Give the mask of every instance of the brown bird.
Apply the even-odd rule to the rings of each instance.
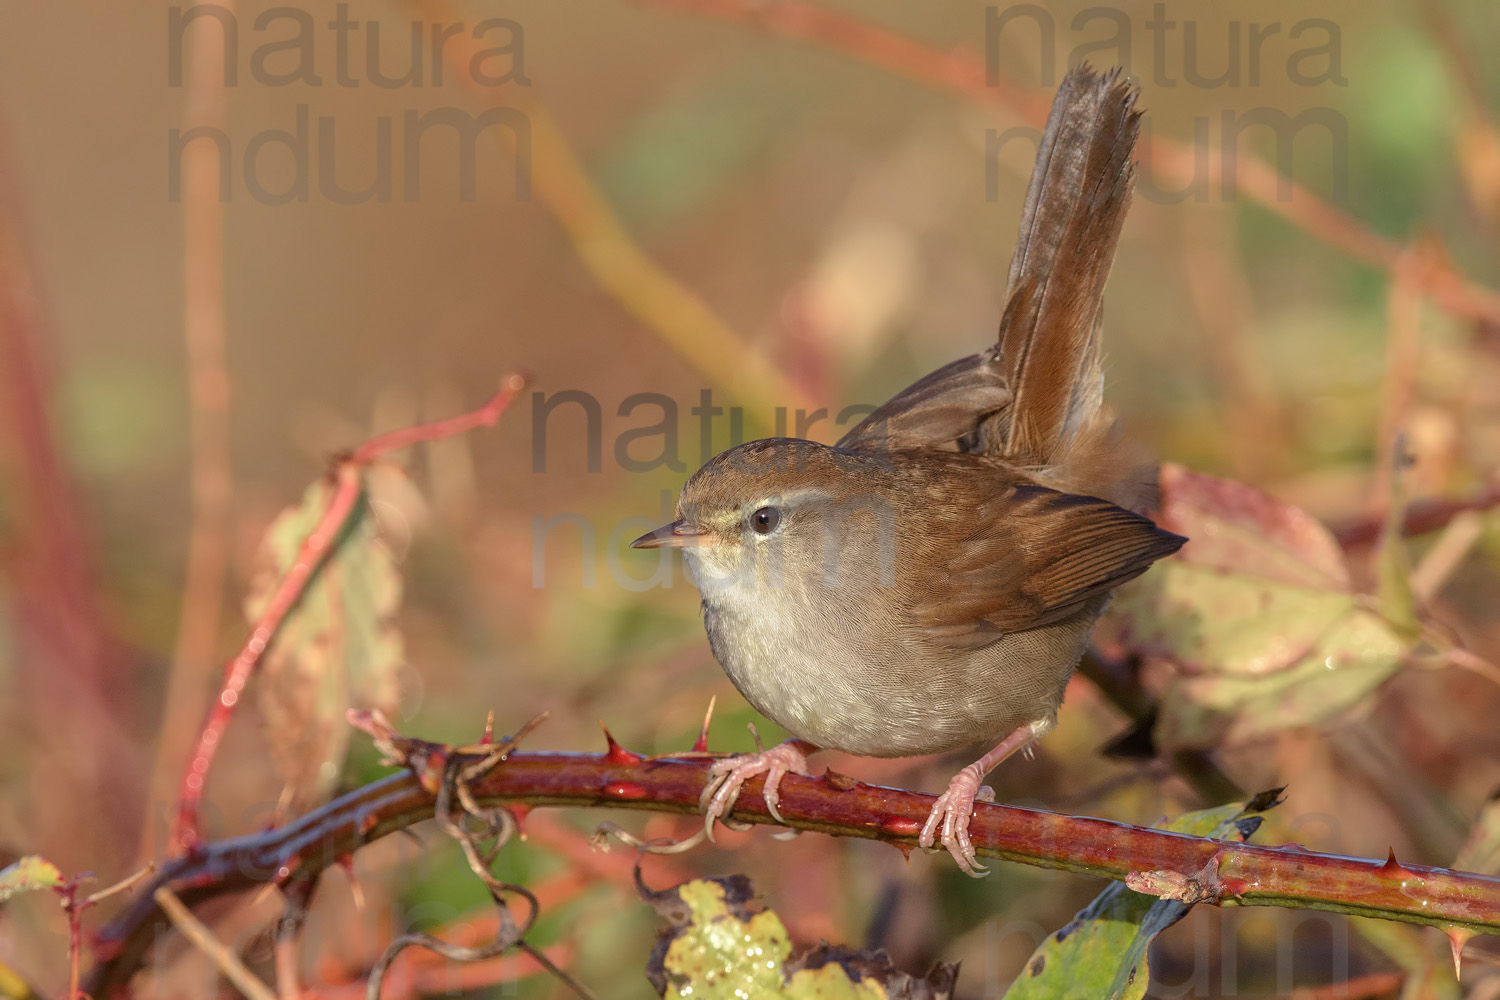
[[[1137,91],[1114,72],[1101,76],[1084,67],[1071,71],[1060,87],[1038,148],[996,346],[941,368],[892,398],[833,446],[787,438],[752,441],[716,456],[685,483],[674,522],[635,540],[634,547],[680,546],[699,591],[710,648],[745,699],[796,737],[772,749],[716,762],[705,796],[706,823],[729,813],[744,781],[765,772],[764,798],[778,819],[778,783],[787,772],[806,773],[806,754],[822,747],[876,758],[924,755],[1000,741],[951,780],[920,833],[922,847],[940,841],[969,875],[981,870],[967,830],[985,773],[1053,728],[1065,688],[1112,590],[1185,542],[1136,512],[1154,503],[1154,466],[1122,441],[1103,402],[1099,328],[1102,294],[1131,195]]]

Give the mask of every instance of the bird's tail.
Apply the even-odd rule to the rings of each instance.
[[[1142,500],[1131,483],[1140,478],[1139,468],[1119,467],[1112,420],[1102,408],[1102,375],[1099,330],[1103,292],[1130,200],[1134,170],[1132,155],[1139,131],[1138,90],[1114,71],[1099,75],[1085,65],[1070,71],[1057,93],[1042,137],[1024,207],[1018,243],[1010,268],[1007,299],[995,354],[1012,398],[989,439],[1006,460],[1033,469],[1070,491],[1092,493],[1133,508]]]

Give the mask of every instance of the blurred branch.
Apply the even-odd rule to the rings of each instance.
[[[1024,93],[1015,82],[1001,77],[988,81],[984,62],[968,54],[940,51],[841,11],[793,0],[640,0],[642,4],[691,12],[755,26],[782,37],[831,49],[942,91],[953,93],[988,107],[997,107],[1039,128],[1045,121],[1049,101]],[[1242,154],[1235,161],[1239,186],[1246,195],[1312,236],[1380,270],[1391,273],[1401,260],[1401,246],[1326,202],[1252,154]],[[1423,276],[1425,292],[1448,311],[1500,323],[1500,293],[1475,284],[1445,264],[1436,264]],[[1177,182],[1187,184],[1196,180],[1198,151],[1186,144],[1154,136],[1141,141],[1141,158]],[[1218,150],[1209,150],[1210,161],[1223,165]]]
[[[1273,848],[1201,838],[1096,819],[983,803],[977,805],[970,833],[982,856],[1121,881],[1133,875],[1156,884],[1186,883],[1208,893],[1203,902],[1315,909],[1437,926],[1462,940],[1477,933],[1500,934],[1500,879],[1455,871],[1310,852],[1291,845]],[[408,739],[416,771],[393,775],[350,793],[278,830],[214,843],[165,865],[155,885],[173,887],[190,907],[259,884],[309,880],[356,848],[434,816],[438,783],[450,764],[451,748]],[[695,815],[712,760],[701,758],[643,758],[614,746],[606,754],[512,753],[469,787],[474,801],[487,807],[517,804],[635,809]],[[788,776],[781,785],[781,808],[786,827],[884,841],[908,853],[934,800],[930,795],[862,784],[841,776]],[[97,936],[99,960],[85,987],[100,998],[128,981],[145,957],[163,918],[154,897],[147,895],[121,914]],[[740,822],[775,825],[761,796],[762,778],[748,782],[731,817]],[[485,757],[482,753],[463,757],[464,767]]]
[[[525,377],[515,373],[504,380],[500,391],[481,408],[460,416],[387,433],[365,443],[337,460],[330,474],[337,485],[316,528],[306,537],[288,573],[281,579],[241,651],[226,667],[222,691],[214,702],[182,777],[169,847],[174,852],[194,849],[201,840],[199,809],[209,771],[246,684],[315,575],[337,545],[363,491],[363,470],[386,453],[411,445],[439,439],[496,423],[527,384]]]
[[[1375,451],[1376,459],[1373,483],[1367,509],[1371,517],[1383,519],[1387,516],[1397,485],[1398,463],[1407,461],[1400,444],[1416,394],[1416,382],[1420,360],[1422,273],[1434,258],[1430,248],[1415,244],[1404,252],[1394,269],[1388,288],[1386,306],[1387,322],[1386,365]]]
[[[154,890],[152,898],[181,933],[203,954],[208,957],[226,978],[249,1000],[277,1000],[276,995],[243,964],[235,952],[220,942],[210,929],[196,918],[168,886],[162,885]]]
[[[1488,108],[1487,88],[1460,27],[1444,4],[1434,0],[1425,0],[1421,7],[1426,28],[1445,56],[1444,65],[1457,79],[1463,99],[1458,102],[1459,129],[1455,145],[1456,159],[1471,202],[1492,229],[1500,219],[1500,130]]]
[[[0,133],[0,492],[6,507],[0,527],[0,567],[11,603],[5,614],[14,631],[13,661],[18,693],[10,721],[20,725],[37,761],[52,761],[35,789],[67,787],[69,794],[38,802],[27,816],[31,836],[66,864],[70,844],[102,866],[132,849],[112,832],[120,822],[134,826],[139,808],[137,751],[128,732],[137,701],[131,695],[129,657],[109,629],[100,600],[93,549],[78,492],[57,444],[53,425],[54,383],[48,347],[56,342],[47,322],[40,288],[33,272],[22,206],[24,202]]]
[[[748,401],[754,411],[769,412],[776,406],[810,408],[812,404],[804,392],[714,312],[693,290],[661,269],[631,237],[617,215],[590,178],[555,119],[526,89],[511,83],[498,87],[479,84],[467,68],[482,48],[479,41],[462,33],[446,41],[442,52],[454,74],[482,103],[521,110],[529,121],[533,192],[566,232],[587,271],[616,301],[703,375]],[[434,22],[464,21],[456,8],[443,0],[407,0],[412,8]]]
[[[214,143],[187,143],[183,150],[183,326],[189,406],[191,523],[178,629],[168,679],[151,781],[151,802],[169,801],[177,767],[190,751],[201,706],[210,694],[216,644],[219,636],[230,550],[230,504],[233,491],[229,433],[230,381],[226,366],[226,321],[224,299],[224,210],[218,196],[220,150]],[[225,116],[224,46],[195,37],[190,44],[184,128],[221,127]],[[153,812],[142,832],[140,853],[147,856],[157,848],[152,839]]]
[[[1472,511],[1483,512],[1500,506],[1500,480],[1496,480],[1469,499],[1433,499],[1416,501],[1407,508],[1402,525],[1402,534],[1407,537],[1419,536],[1444,528],[1461,514]],[[1384,517],[1367,515],[1334,529],[1335,538],[1345,550],[1369,547],[1380,539]]]

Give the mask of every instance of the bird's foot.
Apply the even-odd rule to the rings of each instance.
[[[936,842],[940,841],[964,872],[972,877],[978,878],[988,874],[987,868],[979,862],[968,831],[975,801],[993,802],[996,795],[991,787],[980,785],[982,773],[971,766],[960,771],[950,782],[949,789],[937,799],[919,836],[919,845],[925,849],[933,849]]]
[[[779,787],[781,779],[788,773],[807,774],[807,755],[818,748],[802,740],[788,740],[768,750],[726,758],[715,763],[710,770],[710,776],[699,801],[705,816],[705,829],[712,840],[715,821],[730,815],[744,782],[759,774],[766,773],[762,794],[769,812],[776,820],[781,821]]]

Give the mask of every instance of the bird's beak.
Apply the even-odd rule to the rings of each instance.
[[[641,536],[632,542],[630,548],[645,549],[665,547],[682,547],[696,544],[706,534],[683,521],[679,520],[670,523]]]

